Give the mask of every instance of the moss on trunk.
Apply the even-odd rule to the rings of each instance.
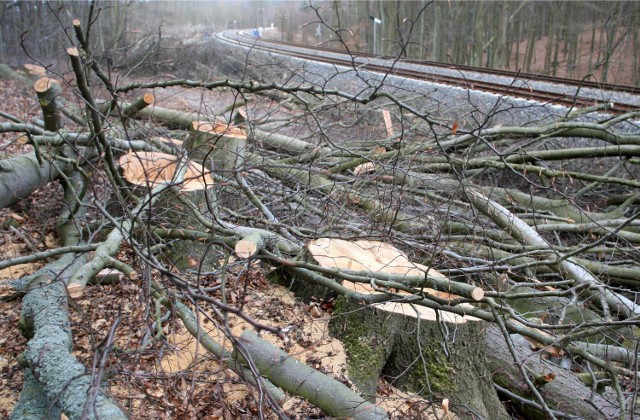
[[[433,400],[450,399],[454,412],[464,417],[480,416],[493,419],[508,418],[495,392],[485,360],[484,341],[484,322],[468,322],[464,324],[454,324],[421,320],[398,314],[393,314],[362,305],[357,302],[342,297],[338,299],[330,326],[330,332],[344,343],[347,354],[349,378],[364,396],[374,400],[379,377],[384,374],[393,385]]]

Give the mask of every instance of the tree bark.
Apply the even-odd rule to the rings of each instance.
[[[258,369],[260,373],[285,390],[302,397],[321,409],[331,416],[341,418],[347,417],[364,420],[387,419],[389,415],[375,405],[368,402],[341,383],[305,365],[283,351],[262,340],[254,333],[246,330],[241,336],[239,342],[246,358],[250,359]]]
[[[46,160],[39,160],[35,152],[0,161],[0,208],[3,208],[27,197],[37,189],[58,178],[64,170],[64,166],[59,163],[52,163]]]
[[[459,325],[421,320],[409,315],[393,314],[341,297],[338,301],[330,323],[330,332],[344,343],[348,359],[348,376],[363,395],[375,402],[378,380],[383,375],[391,384],[417,393],[431,400],[448,398],[455,413],[462,416],[477,414],[482,418],[501,419],[508,418],[497,397],[487,372],[483,340],[484,322],[471,321]],[[455,342],[450,339],[455,328]]]
[[[519,363],[523,363],[527,371],[531,373],[531,379],[535,383],[536,376],[549,378],[553,377],[549,382],[541,381],[538,389],[549,407],[576,417],[588,419],[605,418],[617,418],[619,414],[616,404],[595,393],[587,387],[571,372],[543,358],[543,356],[532,352],[528,342],[511,334],[510,338],[513,342],[516,354],[512,355],[508,348],[504,337],[496,326],[488,326],[485,338],[488,356],[487,361],[495,382],[529,401],[531,393],[523,379],[519,370],[514,365],[514,359]],[[532,418],[546,418],[540,410],[527,405],[525,409]]]

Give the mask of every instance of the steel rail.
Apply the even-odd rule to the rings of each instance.
[[[452,86],[541,102],[545,104],[561,105],[571,108],[590,107],[596,105],[609,104],[608,113],[619,114],[639,110],[640,105],[625,103],[618,101],[614,104],[589,96],[562,93],[532,87],[530,82],[542,82],[575,87],[579,93],[581,89],[594,89],[600,92],[620,92],[632,95],[640,95],[640,88],[629,86],[599,83],[587,80],[578,80],[504,70],[489,69],[391,57],[376,56],[372,54],[297,44],[265,38],[257,38],[252,35],[248,35],[246,30],[220,32],[217,36],[227,42],[250,48],[323,63],[392,75],[407,78]],[[437,73],[428,69],[420,70],[404,68],[405,64],[451,70],[458,72],[455,76]],[[470,71],[481,75],[505,76],[505,83],[483,80],[463,74]],[[527,85],[519,86],[516,81],[526,81]]]

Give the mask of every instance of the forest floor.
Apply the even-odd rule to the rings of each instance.
[[[90,286],[81,298],[69,300],[74,341],[73,353],[90,371],[97,347],[107,336],[116,319],[120,319],[115,341],[117,350],[112,351],[104,375],[107,385],[106,392],[135,419],[255,418],[259,413],[258,392],[242,383],[232,371],[221,368],[216,359],[206,352],[176,319],[172,318],[158,330],[152,330],[155,310],[148,296],[146,283],[126,280],[116,285]],[[268,334],[262,334],[265,338],[308,365],[346,383],[346,356],[341,343],[328,334],[327,327],[333,306],[331,302],[313,301],[306,303],[296,300],[290,290],[267,280],[268,268],[230,260],[225,299],[262,324],[278,327],[288,327],[288,343]],[[60,243],[55,232],[55,221],[61,205],[61,187],[56,183],[51,183],[18,204],[0,211],[0,260],[57,247]],[[7,417],[18,400],[22,384],[22,369],[16,359],[25,348],[26,342],[18,327],[21,307],[20,297],[7,300],[9,293],[0,294],[0,362],[0,417]],[[391,386],[385,379],[380,379],[377,401],[395,418],[442,418],[442,411],[438,404],[407,395]],[[15,81],[0,80],[0,101],[4,111],[27,121],[39,117],[39,105],[30,87]],[[229,93],[176,89],[157,91],[158,103],[163,107],[194,111],[213,103],[223,103],[232,99]],[[202,323],[207,332],[230,349],[232,343],[221,331],[238,336],[250,325],[236,317],[229,316],[227,327],[215,325],[203,316]],[[322,418],[321,411],[297,397],[288,397],[282,408],[291,418]],[[18,135],[0,135],[0,150],[4,157],[30,152],[31,146],[17,143]],[[0,293],[4,282],[34,272],[42,263],[10,267],[0,271]],[[123,248],[118,258],[135,266],[136,260],[131,249]],[[201,285],[220,285],[220,278],[204,276]],[[265,418],[275,416],[266,410]]]

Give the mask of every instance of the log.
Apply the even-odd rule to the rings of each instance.
[[[388,418],[388,414],[375,405],[367,401],[341,383],[315,370],[300,362],[290,355],[258,337],[255,333],[245,330],[241,336],[239,342],[246,355],[254,364],[261,374],[286,391],[299,396],[303,398],[333,417],[369,420]]]
[[[139,99],[132,103],[124,104],[122,111],[122,115],[126,118],[134,118],[144,109],[151,105],[155,102],[155,96],[151,93],[144,93]]]
[[[43,78],[47,77],[47,72],[45,68],[43,66],[26,63],[23,66],[23,67],[25,71],[30,77],[37,78]]]
[[[247,140],[246,132],[240,128],[216,122],[212,123],[204,121],[193,121],[191,128],[191,132],[185,142],[184,146],[190,153],[191,158],[200,161],[211,159],[214,171],[224,177],[229,178],[233,177],[233,172],[238,170],[244,163]]]
[[[29,196],[32,192],[57,178],[65,169],[63,165],[59,163],[51,163],[47,161],[38,162],[38,159],[35,153],[29,153],[23,155],[0,161],[0,208],[3,208]]]
[[[34,84],[34,90],[35,90],[43,113],[46,131],[55,132],[61,128],[61,114],[58,97],[61,93],[60,85],[58,81],[52,78],[45,77],[37,80]]]
[[[216,116],[207,115],[197,112],[186,112],[169,109],[156,106],[150,106],[139,111],[136,115],[137,118],[144,119],[150,119],[162,122],[170,128],[175,129],[190,129],[194,121],[207,120],[214,120]]]
[[[47,398],[45,390],[40,382],[34,376],[30,369],[25,369],[24,375],[23,385],[20,397],[9,418],[11,420],[30,420],[53,419],[60,418],[61,412],[57,405],[51,405]]]
[[[608,401],[581,382],[578,377],[571,372],[545,359],[542,355],[533,352],[528,341],[520,339],[518,335],[511,335],[511,337],[517,360],[524,364],[527,371],[553,379],[538,386],[538,390],[544,399],[549,408],[560,411],[579,418],[591,419],[602,418],[618,418],[619,412],[616,404]],[[520,370],[515,366],[514,356],[510,353],[503,335],[498,326],[490,325],[486,329],[485,340],[487,352],[487,363],[494,381],[502,387],[526,399],[530,399],[531,393],[521,375]],[[541,411],[528,406],[527,410],[529,418],[546,418]]]
[[[246,236],[237,242],[235,246],[235,251],[237,256],[242,259],[247,259],[255,255],[264,245],[264,240],[262,235],[258,232],[254,232]]]
[[[25,353],[25,357],[35,377],[41,385],[49,402],[55,401],[57,406],[70,418],[82,418],[85,408],[91,419],[96,415],[101,418],[120,419],[127,418],[120,408],[101,393],[99,389],[92,391],[92,375],[86,373],[85,367],[76,360],[71,353],[72,343],[70,322],[68,317],[67,294],[64,285],[70,275],[84,262],[84,258],[74,259],[74,255],[68,255],[40,270],[40,275],[31,282],[32,288],[22,300],[22,312],[26,327],[25,331],[30,338]],[[87,406],[93,397],[93,403]]]

